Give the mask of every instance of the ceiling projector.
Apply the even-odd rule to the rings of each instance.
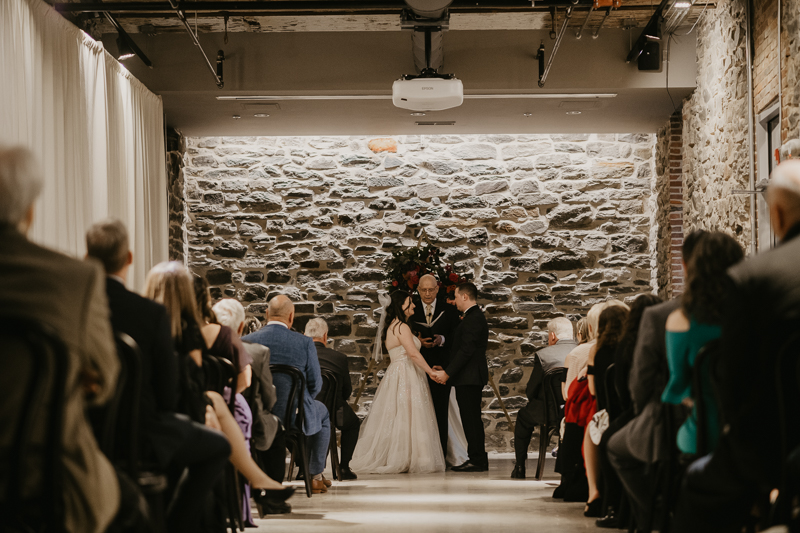
[[[393,82],[393,104],[397,107],[414,111],[440,111],[460,106],[463,102],[463,83],[451,75],[427,74],[423,71],[421,76],[405,76]]]

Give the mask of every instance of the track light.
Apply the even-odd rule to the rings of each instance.
[[[130,46],[126,39],[121,36],[118,36],[116,41],[118,50],[117,58],[120,62],[130,58],[135,56],[135,53]]]

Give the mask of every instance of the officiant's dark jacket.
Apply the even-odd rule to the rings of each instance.
[[[449,362],[450,348],[453,342],[453,334],[459,322],[459,312],[455,306],[447,303],[445,298],[440,295],[436,299],[433,317],[434,324],[430,327],[426,326],[425,305],[420,301],[415,302],[415,310],[410,320],[412,329],[415,333],[419,333],[424,338],[431,338],[435,335],[442,335],[445,339],[445,345],[431,348],[420,347],[420,352],[431,367],[438,365],[444,368]]]
[[[444,371],[450,376],[448,383],[453,386],[470,385],[485,386],[488,381],[488,365],[486,357],[489,331],[488,324],[483,312],[477,304],[465,312],[453,335],[453,339],[450,345],[450,360]]]
[[[538,351],[534,359],[534,365],[526,389],[526,394],[529,401],[522,409],[528,413],[537,423],[545,423],[545,390],[543,386],[545,372],[564,365],[565,358],[578,344],[573,340],[560,340],[554,345],[548,346]]]

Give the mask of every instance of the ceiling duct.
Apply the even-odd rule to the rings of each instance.
[[[449,14],[447,10],[453,0],[405,0],[409,9],[403,10],[401,18],[401,27],[405,30],[412,30],[412,51],[417,72],[419,73],[428,68],[438,71],[443,67],[443,32],[449,29]]]

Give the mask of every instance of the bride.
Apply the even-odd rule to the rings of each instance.
[[[386,474],[407,472],[412,473],[426,473],[445,471],[445,459],[441,447],[435,414],[426,375],[433,377],[434,372],[419,352],[421,343],[413,334],[407,322],[409,317],[413,315],[414,307],[411,296],[403,291],[394,291],[384,310],[382,322],[386,324],[375,343],[385,342],[391,362],[378,388],[368,416],[363,425],[350,467],[357,472]]]

